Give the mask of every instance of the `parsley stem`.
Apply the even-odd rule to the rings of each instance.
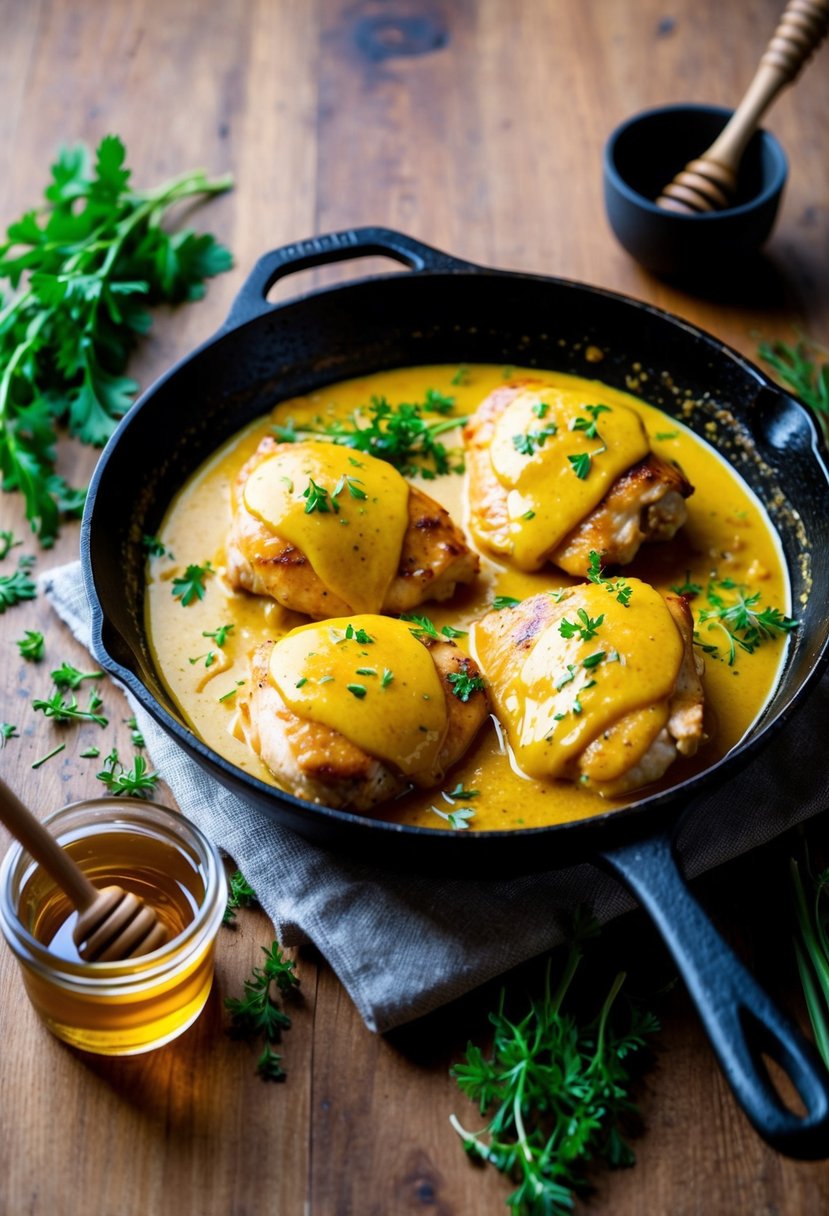
[[[47,761],[66,749],[66,744],[62,743],[47,754],[31,764],[31,769],[37,769]]]

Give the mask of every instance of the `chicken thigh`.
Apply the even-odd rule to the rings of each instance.
[[[251,658],[251,692],[239,708],[246,741],[284,788],[298,797],[332,807],[364,811],[414,786],[429,788],[440,784],[447,770],[466,752],[489,713],[488,697],[477,664],[450,641],[422,642],[407,623],[383,617],[361,615],[298,628],[279,641],[261,644]]]
[[[688,517],[684,501],[694,490],[679,468],[651,453],[642,421],[632,409],[585,402],[583,396],[529,381],[497,388],[481,404],[465,427],[471,531],[484,548],[524,570],[535,570],[550,562],[576,577],[588,574],[590,551],[597,551],[608,566],[629,564],[643,542],[671,539]]]
[[[393,467],[363,452],[357,457],[347,449],[324,441],[281,444],[267,437],[241,470],[232,489],[232,521],[226,548],[227,576],[232,585],[258,595],[269,596],[288,609],[319,619],[355,611],[402,614],[429,600],[443,600],[451,596],[457,585],[474,581],[480,563],[446,510],[402,477]]]

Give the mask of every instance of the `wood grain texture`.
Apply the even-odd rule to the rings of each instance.
[[[269,247],[324,231],[367,223],[391,225],[473,261],[585,280],[651,301],[701,325],[750,356],[761,337],[792,339],[795,325],[829,344],[829,48],[823,47],[795,90],[780,98],[768,123],[790,154],[791,176],[776,232],[753,274],[694,296],[650,276],[616,246],[603,215],[600,179],[601,147],[613,126],[636,110],[681,99],[735,105],[779,16],[779,0],[674,0],[361,0],[1,0],[0,225],[36,202],[57,144],[121,134],[138,185],[149,185],[191,166],[235,174],[237,188],[193,217],[234,248],[236,268],[211,284],[205,302],[179,311],[162,310],[131,366],[144,385],[217,328],[255,258]],[[284,1043],[287,1083],[267,1086],[254,1077],[254,1050],[225,1036],[222,996],[236,992],[272,933],[264,917],[248,912],[220,938],[215,991],[204,1015],[181,1040],[149,1056],[115,1062],[80,1055],[56,1043],[36,1024],[7,948],[0,948],[0,1213],[40,1216],[251,1216],[265,1211],[287,1216],[398,1216],[422,1211],[454,1216],[502,1212],[508,1184],[469,1164],[447,1122],[453,1109],[475,1125],[447,1072],[470,1036],[483,1039],[497,984],[386,1039],[369,1035],[329,967],[310,950],[299,957],[303,997]],[[590,1213],[716,1216],[758,1211],[792,1216],[829,1210],[829,1165],[788,1162],[762,1145],[736,1109],[682,992],[668,999],[655,1063],[640,1094],[647,1125],[634,1170],[599,1174]],[[40,598],[0,616],[0,719],[18,724],[19,734],[0,754],[3,777],[41,812],[100,792],[95,763],[78,757],[91,744],[131,755],[126,703],[112,686],[103,690],[111,726],[60,729],[31,712],[31,698],[49,693],[48,670],[65,659],[83,668],[88,659]],[[784,937],[750,932],[783,896],[757,887],[758,858],[707,878],[704,898],[784,1001],[797,996]],[[88,480],[96,454],[62,441],[61,469],[74,483]],[[47,662],[22,664],[13,643],[28,628],[46,633]],[[79,530],[72,524],[52,551],[38,553],[38,571],[75,557]],[[620,955],[645,948],[651,930],[632,916],[617,931]],[[281,294],[356,272],[348,265],[290,277]],[[17,498],[1,497],[0,526],[27,536]],[[30,765],[63,740],[67,749],[37,771]],[[530,967],[513,981],[531,987],[538,973]],[[356,271],[383,267],[372,258]]]

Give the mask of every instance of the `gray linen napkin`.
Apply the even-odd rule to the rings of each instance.
[[[450,879],[385,873],[373,866],[340,857],[302,839],[220,785],[185,754],[137,704],[131,702],[153,763],[171,788],[183,813],[233,859],[252,886],[284,946],[312,941],[337,974],[370,1029],[381,1032],[414,1019],[562,942],[572,908],[585,903],[602,924],[634,906],[634,899],[614,881],[589,864],[506,880]],[[829,678],[824,679],[790,728],[778,735],[751,767],[702,800],[679,837],[685,872],[691,878],[776,836],[829,805],[829,770],[823,765],[804,765],[803,738],[817,741],[829,717]],[[89,647],[90,617],[78,562],[46,572],[40,582],[53,607],[83,645]]]

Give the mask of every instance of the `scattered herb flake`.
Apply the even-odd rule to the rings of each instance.
[[[203,565],[191,564],[187,566],[184,575],[175,577],[172,581],[171,592],[174,598],[179,600],[182,606],[186,607],[196,600],[204,600],[205,592],[205,579],[215,573],[210,561],[206,561]]]
[[[41,631],[27,630],[23,638],[15,642],[22,658],[28,661],[39,662],[43,659],[45,651],[45,640]]]

